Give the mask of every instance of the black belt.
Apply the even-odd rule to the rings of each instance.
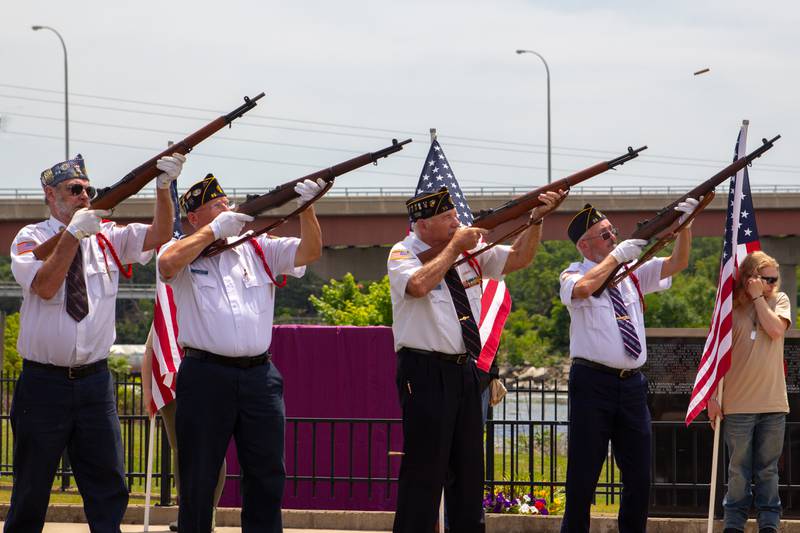
[[[474,361],[476,360],[467,354],[447,354],[439,352],[428,351],[404,347],[397,353],[407,353],[440,359],[440,360],[461,365],[469,361]]]
[[[108,369],[107,359],[104,359],[91,364],[69,367],[60,366],[43,363],[25,359],[23,361],[23,368],[41,368],[64,376],[71,380],[86,377]]]
[[[245,369],[263,365],[271,361],[271,355],[268,351],[262,354],[256,356],[238,357],[222,356],[207,351],[186,347],[184,350],[185,356],[193,358],[200,359],[215,363],[220,365]]]
[[[589,367],[602,372],[614,375],[622,379],[626,379],[640,373],[640,368],[630,369],[621,369],[610,367],[584,358],[572,357],[572,363],[575,364]]]

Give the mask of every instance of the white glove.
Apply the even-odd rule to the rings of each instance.
[[[322,178],[318,178],[316,182],[310,179],[305,180],[296,184],[294,190],[299,196],[296,201],[299,208],[312,199],[318,194],[320,190],[326,186],[325,182]]]
[[[245,224],[254,220],[254,217],[241,213],[230,211],[223,211],[210,223],[210,227],[213,232],[215,239],[227,238],[229,237],[238,236]]]
[[[679,225],[684,223],[687,217],[691,215],[697,207],[700,201],[704,198],[701,196],[699,200],[691,198],[687,198],[685,201],[681,202],[674,208],[675,210],[683,213],[680,217],[678,221]]]
[[[93,210],[86,208],[81,208],[74,213],[66,230],[72,234],[77,239],[84,239],[101,231],[101,217],[110,215],[112,211],[106,210]]]
[[[167,189],[174,180],[178,178],[182,170],[182,166],[186,161],[186,156],[176,152],[171,156],[165,156],[156,161],[156,167],[163,172],[157,178],[156,184],[158,189]]]
[[[642,247],[646,245],[648,241],[641,239],[629,239],[621,242],[609,253],[621,264],[632,260],[638,258],[642,251]]]

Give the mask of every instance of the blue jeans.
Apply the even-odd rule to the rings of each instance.
[[[762,413],[760,414],[730,414],[725,416],[723,424],[723,433],[730,458],[728,473],[728,490],[723,502],[725,528],[744,530],[751,502],[756,506],[758,527],[778,529],[781,511],[781,504],[778,489],[778,471],[777,464],[783,450],[786,413]],[[751,488],[751,480],[755,485],[755,493],[754,497]]]

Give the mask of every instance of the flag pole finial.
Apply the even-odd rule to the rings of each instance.
[[[437,138],[437,132],[436,128],[430,128],[430,132],[431,142],[432,144]]]
[[[744,119],[742,122],[742,124],[746,126],[749,125],[749,121],[748,119]]]

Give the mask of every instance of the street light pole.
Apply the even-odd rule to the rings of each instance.
[[[516,54],[524,54],[526,53],[533,54],[540,58],[544,65],[546,70],[547,104],[547,145],[548,167],[548,184],[552,182],[551,150],[551,117],[550,108],[551,110],[550,101],[550,74],[549,67],[544,57],[540,54],[532,50],[527,50],[520,49],[516,50]]]
[[[68,68],[67,51],[64,40],[58,31],[51,27],[36,25],[31,27],[33,31],[43,30],[49,30],[56,34],[60,41],[64,52],[64,87],[65,109],[65,160],[70,160],[69,141],[69,122],[68,99]]]

